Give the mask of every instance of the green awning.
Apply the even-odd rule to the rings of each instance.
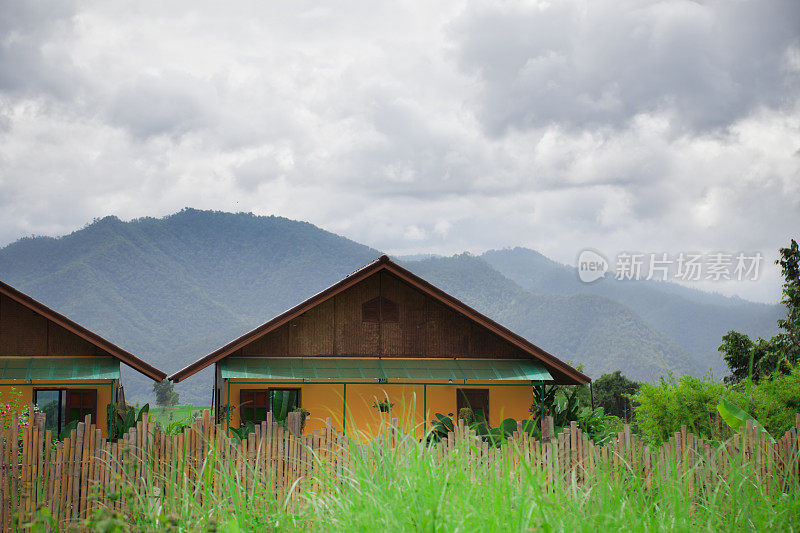
[[[543,382],[553,381],[552,377],[542,365],[531,360],[471,359],[402,359],[386,358],[382,359],[358,358],[342,359],[320,358],[269,358],[227,357],[220,362],[222,379],[253,379],[272,380],[295,379],[321,380],[378,379],[413,379],[418,380],[439,379],[468,380],[517,380]]]
[[[60,357],[56,358],[32,357],[0,358],[0,380],[75,380],[98,379],[120,379],[120,362],[115,357]]]

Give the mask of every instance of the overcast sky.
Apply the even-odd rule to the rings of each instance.
[[[521,245],[573,265],[579,250],[589,246],[610,257],[622,250],[676,254],[682,251],[760,252],[773,261],[777,248],[800,236],[800,3],[796,1],[567,0],[544,2],[201,2],[59,2],[0,0],[0,247],[30,234],[60,235],[110,213],[123,219],[166,215],[187,206],[280,215],[305,220],[390,253],[451,253]],[[779,299],[779,281],[775,267],[768,264],[759,282],[703,283],[695,286],[764,301]]]

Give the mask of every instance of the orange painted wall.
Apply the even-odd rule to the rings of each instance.
[[[420,437],[423,433],[423,420],[424,416],[423,403],[424,386],[398,383],[379,384],[375,383],[347,384],[347,411],[348,415],[346,431],[349,436],[367,438],[379,433],[383,423],[391,423],[392,418],[397,418],[403,431],[409,432],[413,431]],[[389,403],[394,404],[391,411],[387,413],[382,413],[372,404],[388,398]]]
[[[37,380],[31,383],[27,383],[10,380],[0,380],[0,401],[5,402],[12,387],[22,392],[22,398],[25,405],[29,405],[33,400],[33,389],[95,389],[97,393],[97,419],[95,423],[102,433],[103,437],[108,437],[107,413],[107,405],[112,401],[113,391],[113,380],[101,380],[79,380],[71,381],[66,386],[64,381],[41,381]]]
[[[402,429],[409,431],[413,428],[417,436],[421,437],[436,413],[455,417],[457,406],[457,388],[489,388],[490,425],[497,427],[504,418],[525,419],[529,417],[529,408],[532,402],[532,388],[530,384],[511,386],[505,382],[501,385],[496,382],[488,384],[451,384],[440,381],[429,381],[426,386],[395,381],[380,384],[373,381],[353,383],[344,384],[304,383],[297,381],[287,381],[280,384],[267,384],[237,380],[230,382],[230,399],[234,408],[231,413],[230,422],[231,427],[238,427],[240,422],[238,413],[239,391],[243,389],[284,387],[301,388],[301,405],[311,412],[311,418],[306,426],[306,433],[323,428],[326,417],[331,417],[334,427],[342,428],[343,402],[346,394],[346,432],[350,437],[375,435],[379,430],[382,420],[390,422],[391,418],[398,418]],[[372,406],[373,402],[387,397],[395,405],[390,413],[381,413]],[[424,409],[427,402],[427,421]],[[228,394],[226,385],[222,395]]]
[[[530,418],[529,408],[532,403],[532,388],[530,384],[516,386],[496,385],[452,384],[454,385],[427,385],[427,399],[428,419],[435,419],[435,414],[440,413],[452,418],[457,416],[457,389],[462,388],[489,389],[489,424],[496,428],[504,418],[512,418],[519,420]]]
[[[240,423],[239,411],[238,407],[241,389],[274,388],[278,387],[301,388],[301,405],[310,412],[310,419],[306,425],[306,432],[312,432],[325,426],[325,419],[331,416],[334,427],[341,427],[344,386],[337,384],[311,384],[298,381],[286,381],[279,385],[266,384],[238,380],[230,383],[230,395],[231,403],[234,407],[230,414],[230,427],[239,427]],[[227,384],[223,391],[223,400],[228,392]]]

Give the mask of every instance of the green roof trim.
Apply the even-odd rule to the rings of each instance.
[[[54,358],[36,357],[22,357],[0,358],[0,380],[75,380],[98,379],[120,379],[120,361],[113,357],[97,357],[58,357]]]
[[[545,382],[553,381],[552,375],[540,364],[530,360],[480,359],[415,359],[385,358],[381,359],[365,358],[334,359],[330,358],[272,358],[250,357],[229,357],[220,361],[222,379],[253,379],[272,380],[295,379],[320,380],[335,379],[339,380],[358,379],[419,379],[488,380],[515,380]]]

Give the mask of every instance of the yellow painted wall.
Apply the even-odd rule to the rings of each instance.
[[[529,383],[511,387],[506,381],[501,385],[497,382],[486,384],[452,384],[430,381],[427,385],[403,383],[399,380],[381,384],[372,381],[346,384],[346,429],[349,436],[370,436],[378,433],[382,419],[389,423],[391,418],[398,418],[403,429],[409,431],[413,428],[418,438],[424,434],[423,426],[425,398],[427,388],[427,428],[437,412],[454,418],[457,408],[457,388],[489,388],[490,425],[497,427],[504,418],[525,419],[530,417],[529,408],[532,402],[532,388]],[[240,423],[238,409],[240,389],[251,389],[284,387],[301,389],[301,403],[312,415],[306,426],[306,433],[323,428],[326,417],[331,417],[334,427],[341,428],[345,393],[345,384],[305,383],[298,381],[288,381],[277,384],[265,384],[252,381],[238,380],[230,382],[230,399],[234,408],[231,412],[230,425],[237,428]],[[387,397],[395,405],[390,413],[381,413],[371,405],[376,401]],[[227,394],[227,383],[222,395]]]
[[[107,380],[80,380],[70,381],[65,386],[66,381],[42,381],[36,380],[31,383],[27,383],[11,380],[0,380],[0,401],[5,402],[8,398],[12,387],[22,392],[22,398],[25,405],[30,405],[33,400],[33,389],[97,389],[97,419],[95,423],[102,432],[103,437],[108,437],[107,414],[107,405],[112,401],[113,391],[113,380]]]

